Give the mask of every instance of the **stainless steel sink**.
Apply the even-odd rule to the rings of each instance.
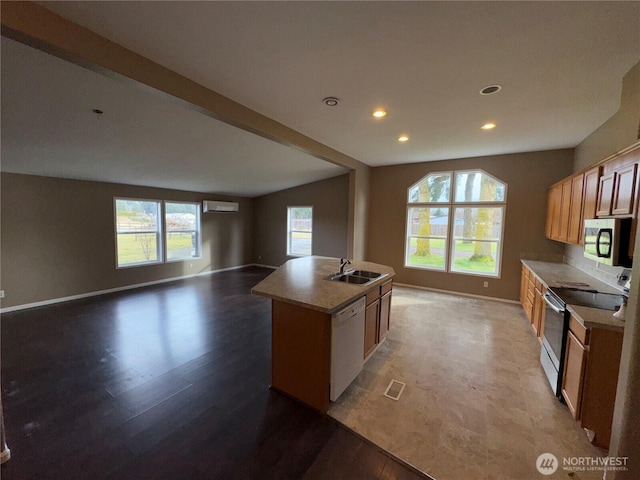
[[[362,270],[348,270],[342,274],[338,273],[327,278],[330,279],[328,280],[361,285],[363,285],[372,282],[377,279],[383,276],[383,274],[375,272],[366,271]]]
[[[355,270],[350,274],[356,276],[363,277],[371,279],[374,279],[379,277],[383,275],[380,273],[362,270]]]
[[[330,280],[344,282],[346,283],[361,284],[369,283],[372,279],[360,276],[356,276],[352,274],[345,274],[330,278],[332,279]]]

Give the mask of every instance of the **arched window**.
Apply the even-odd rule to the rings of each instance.
[[[451,272],[499,277],[500,273],[503,231],[506,202],[506,184],[480,170],[440,172],[430,173],[408,189],[407,219],[405,257],[405,266]]]

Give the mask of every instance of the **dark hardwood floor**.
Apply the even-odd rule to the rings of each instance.
[[[270,389],[270,300],[250,294],[250,288],[272,271],[254,267],[1,315],[2,396],[7,441],[13,457],[1,469],[2,479],[120,479],[411,479],[426,478],[335,422]]]

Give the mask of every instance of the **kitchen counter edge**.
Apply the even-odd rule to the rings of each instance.
[[[382,273],[382,277],[364,285],[348,284],[327,280],[332,275],[338,272],[340,258],[311,256],[289,260],[266,278],[252,288],[251,292],[275,300],[330,314],[335,313],[375,288],[391,280],[395,275],[393,268],[384,265],[363,261],[351,261],[347,269],[365,270]]]

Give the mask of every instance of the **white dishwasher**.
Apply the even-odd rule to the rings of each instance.
[[[330,400],[335,401],[357,376],[362,371],[364,363],[364,334],[365,310],[366,302],[364,296],[340,311],[332,315],[331,354]]]

